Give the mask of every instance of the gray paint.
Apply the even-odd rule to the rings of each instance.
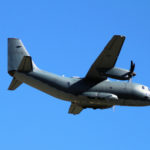
[[[39,90],[55,97],[63,100],[72,102],[69,112],[70,113],[76,114],[80,113],[82,109],[87,108],[98,108],[103,109],[112,107],[113,105],[128,106],[145,106],[150,105],[150,92],[148,87],[142,85],[129,82],[123,82],[115,81],[117,82],[106,80],[102,77],[101,80],[102,81],[94,80],[91,78],[71,78],[59,76],[52,73],[49,73],[40,69],[36,67],[28,53],[25,49],[21,41],[17,39],[11,38],[8,41],[8,72],[14,79],[8,89],[12,90],[16,89],[21,83],[25,83]],[[90,69],[90,76],[92,76],[92,70],[96,71],[92,64],[92,69]],[[121,41],[121,46],[118,46],[121,48],[124,37]],[[112,73],[115,75],[115,68]],[[112,57],[118,57],[118,52],[117,55]],[[96,68],[98,65],[96,63]],[[111,69],[110,73],[112,71],[112,67]],[[98,77],[98,74],[95,75]],[[118,75],[116,71],[116,75]]]
[[[150,92],[146,86],[145,89],[142,89],[143,86],[139,84],[120,82],[104,81],[97,84],[91,87],[90,86],[91,84],[87,82],[81,81],[84,79],[76,79],[58,76],[44,71],[39,70],[35,70],[32,72],[26,73],[16,72],[14,75],[15,79],[16,78],[20,81],[25,83],[46,93],[55,97],[61,99],[68,101],[77,102],[80,106],[80,103],[84,103],[81,101],[94,101],[102,105],[115,105],[138,106],[149,105],[150,103]],[[97,96],[89,98],[91,96],[84,94],[87,92],[92,95],[92,93],[96,93],[100,95],[105,92],[106,96],[106,98],[110,94],[116,95],[118,98],[117,102],[116,100],[113,101],[105,99],[104,96]],[[102,102],[101,103],[101,99],[104,99]],[[127,100],[127,102],[124,101]]]

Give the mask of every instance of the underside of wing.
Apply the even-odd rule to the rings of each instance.
[[[69,109],[69,112],[68,113],[76,115],[80,113],[83,109],[89,108],[98,109],[106,109],[111,108],[114,106],[112,105],[105,105],[91,106],[87,105],[81,106],[77,104],[71,103],[71,105]]]
[[[101,81],[106,79],[108,77],[104,77],[103,74],[110,69],[114,67],[120,52],[125,39],[125,37],[124,36],[116,35],[112,37],[112,38],[106,46],[102,52],[98,57],[89,70],[85,78],[88,79],[97,81]]]
[[[98,107],[100,108],[98,109],[105,109],[112,108],[114,106],[112,105],[102,105]]]
[[[100,109],[105,109],[112,108],[114,106],[112,105],[84,105],[83,108],[87,108]]]

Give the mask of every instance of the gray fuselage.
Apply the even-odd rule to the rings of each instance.
[[[57,98],[76,103],[81,106],[85,108],[88,107],[95,108],[99,108],[99,106],[104,105],[113,105],[132,106],[145,106],[150,105],[150,91],[148,87],[138,84],[127,82],[111,81],[105,80],[99,83],[95,83],[90,81],[85,81],[84,79],[80,78],[71,78],[59,76],[54,74],[43,71],[37,68],[32,71],[33,72],[25,73],[17,71],[15,72],[14,77],[18,79],[18,80],[27,84],[44,92]]]

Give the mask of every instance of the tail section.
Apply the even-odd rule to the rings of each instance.
[[[18,68],[22,67],[24,66],[23,65],[24,62],[26,65],[26,66],[23,67],[26,67],[27,67],[27,65],[27,64],[30,65],[30,68],[32,65],[32,70],[35,66],[37,68],[35,64],[33,63],[29,54],[25,48],[23,44],[20,39],[14,38],[8,38],[8,73],[13,76],[14,72],[18,70],[19,69],[20,72],[22,70]],[[31,67],[30,70],[31,72]]]
[[[8,72],[11,76],[15,76],[14,75],[16,71],[20,72],[24,72],[25,73],[33,71],[34,68],[37,68],[33,61],[32,60],[31,56],[29,54],[25,48],[22,42],[21,41],[21,40],[14,38],[9,38],[8,41]],[[14,90],[22,84],[22,82],[18,80],[14,77],[8,89],[10,90]]]
[[[22,84],[23,83],[15,78],[14,77],[8,89],[9,90],[14,90]]]
[[[29,56],[24,56],[17,70],[17,71],[22,72],[29,72],[33,71],[33,67],[32,58]]]

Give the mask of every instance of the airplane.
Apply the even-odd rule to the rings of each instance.
[[[105,109],[110,108],[116,105],[123,106],[146,106],[150,105],[150,89],[146,86],[131,82],[132,77],[136,75],[134,71],[135,65],[131,60],[131,66],[129,70],[114,67],[120,53],[121,49],[125,39],[125,36],[118,35],[114,35],[105,47],[101,54],[98,57],[92,65],[85,76],[86,77],[81,78],[77,77],[69,77],[61,76],[41,70],[36,66],[31,57],[24,46],[21,40],[16,38],[8,38],[8,72],[13,78],[8,90],[14,90],[18,87],[23,83],[25,83],[35,88],[59,99],[71,102],[70,108],[68,113],[73,114],[79,114],[82,110],[87,108],[100,109]],[[108,80],[108,78],[120,80],[126,80],[130,82],[114,81]]]

